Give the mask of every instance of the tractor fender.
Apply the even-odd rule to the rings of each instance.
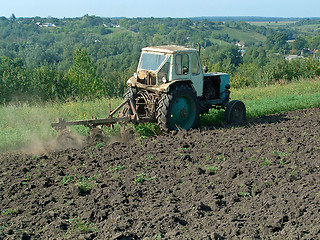
[[[133,77],[129,78],[127,81],[127,85],[130,86],[135,87],[138,82],[137,83],[137,78]]]
[[[178,85],[190,85],[193,90],[195,91],[193,84],[191,80],[175,80],[171,81],[167,83],[159,85],[159,89],[161,92],[165,92],[166,93],[170,92],[171,87]]]

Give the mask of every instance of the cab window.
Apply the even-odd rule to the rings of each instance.
[[[189,72],[189,58],[187,54],[180,54],[175,56],[175,70],[177,75],[187,75]]]

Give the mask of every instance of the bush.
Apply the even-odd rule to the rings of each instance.
[[[285,82],[289,82],[293,80],[304,78],[314,78],[315,76],[319,76],[320,70],[320,61],[316,59],[310,59],[307,58],[303,59],[295,59],[289,62],[290,61],[283,60],[277,63],[270,64],[266,66],[263,72],[261,77],[263,85],[267,85],[271,83],[279,82],[283,81]]]
[[[290,61],[282,60],[275,60],[263,67],[258,67],[255,63],[247,64],[243,64],[239,66],[233,76],[231,77],[230,82],[232,87],[237,88],[262,86],[266,86],[272,84],[282,82],[288,82],[299,79],[308,79],[313,78],[320,75],[320,61],[316,59],[303,58],[305,59],[295,59]]]
[[[156,123],[152,123],[146,122],[147,123],[143,123],[134,126],[137,133],[139,134],[140,138],[145,138],[156,135],[161,134],[161,131],[159,127]]]
[[[256,86],[260,78],[261,69],[256,65],[252,63],[250,64],[243,64],[238,67],[236,73],[231,77],[230,82],[231,86],[235,88],[241,88],[251,86]]]
[[[233,75],[230,80],[230,85],[234,88],[242,88],[247,87],[252,85],[252,81],[247,77],[239,73],[238,73],[234,75]]]

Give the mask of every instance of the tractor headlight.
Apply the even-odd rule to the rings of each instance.
[[[133,74],[134,78],[136,78],[137,80],[138,76],[136,72]]]
[[[164,83],[168,82],[167,81],[166,77],[162,77],[162,82]]]

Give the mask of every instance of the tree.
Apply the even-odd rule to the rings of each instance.
[[[247,64],[251,63],[255,64],[260,67],[266,65],[268,61],[267,59],[267,55],[265,49],[261,47],[252,46],[247,48],[243,58],[243,63]]]
[[[3,22],[9,20],[3,16],[0,17],[0,22]]]
[[[12,13],[11,17],[8,19],[11,20],[13,22],[17,21],[16,20],[16,16]]]
[[[320,35],[313,37],[311,41],[310,47],[313,49],[320,49]]]
[[[93,60],[89,57],[88,52],[84,49],[79,48],[74,51],[73,56],[73,64],[70,68],[68,72],[68,78],[71,82],[74,89],[74,94],[82,98],[97,96],[101,95],[103,91],[101,80],[96,76],[96,72],[97,68]]]
[[[267,39],[265,43],[266,47],[271,50],[280,51],[289,49],[289,45],[287,44],[288,36],[286,33],[280,32],[276,32],[271,35],[267,37]]]
[[[224,45],[218,46],[217,45],[208,47],[203,51],[202,52],[201,57],[203,60],[202,62],[207,65],[210,66],[215,65],[213,64],[219,63],[222,67],[222,65],[229,66],[230,64],[234,66],[232,67],[237,67],[242,61],[240,54],[238,50],[238,47],[231,45]],[[230,67],[227,68],[231,69]]]
[[[301,50],[307,47],[308,42],[307,41],[305,38],[300,36],[301,37],[297,37],[293,43],[293,47],[297,50]]]

